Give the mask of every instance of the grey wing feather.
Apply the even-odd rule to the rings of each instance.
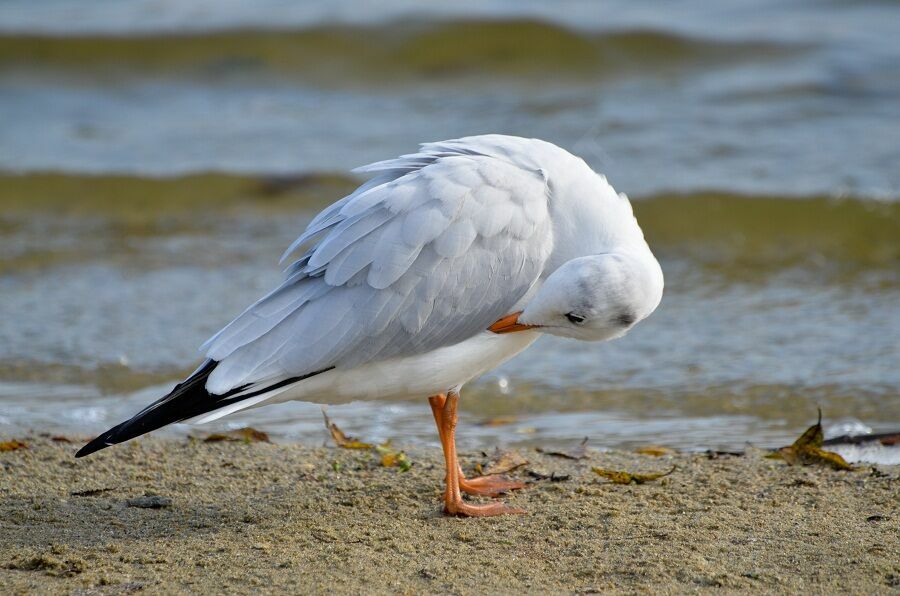
[[[204,345],[207,355],[220,362],[208,379],[207,390],[216,394],[247,385],[269,383],[334,366],[346,367],[434,350],[473,337],[512,309],[540,277],[553,245],[548,205],[549,191],[541,170],[513,162],[489,147],[446,144],[423,145],[423,152],[368,166],[361,171],[378,173],[372,180],[319,214],[285,254],[285,258],[318,237],[318,241],[288,268],[288,277],[281,286],[248,309]]]

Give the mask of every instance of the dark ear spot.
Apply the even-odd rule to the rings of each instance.
[[[614,317],[613,322],[624,327],[628,327],[635,323],[636,317],[634,313],[626,311]]]

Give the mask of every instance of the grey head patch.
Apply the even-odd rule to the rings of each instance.
[[[624,311],[612,318],[612,323],[618,325],[625,327],[630,327],[636,320],[636,316],[633,312],[629,311]]]

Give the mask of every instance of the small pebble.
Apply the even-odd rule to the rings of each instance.
[[[126,501],[127,506],[140,508],[157,509],[166,508],[172,505],[172,500],[167,497],[155,495],[144,495],[144,496],[133,498]]]

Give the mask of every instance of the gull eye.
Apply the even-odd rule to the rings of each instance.
[[[579,315],[572,313],[568,313],[565,315],[569,322],[573,324],[578,325],[584,322],[585,318]]]

